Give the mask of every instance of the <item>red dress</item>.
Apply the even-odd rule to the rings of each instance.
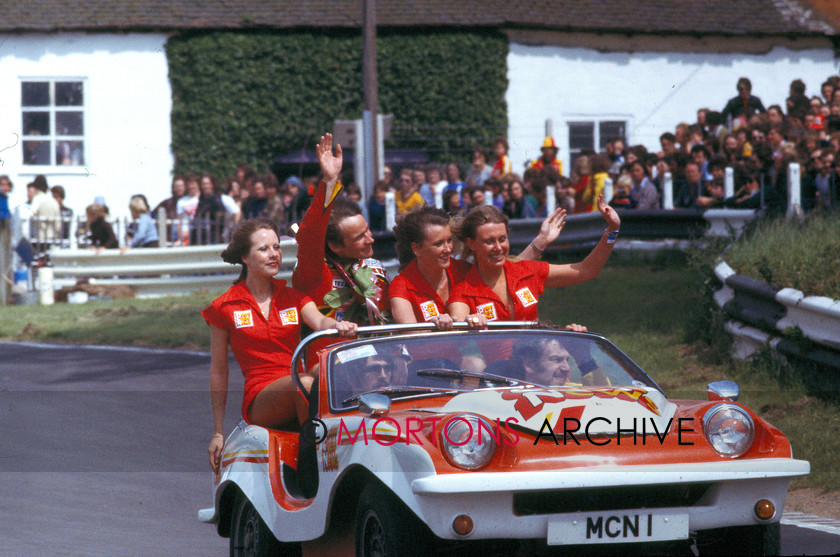
[[[414,312],[415,318],[418,323],[429,321],[435,316],[446,313],[446,305],[441,299],[433,286],[429,284],[420,272],[416,259],[409,263],[401,273],[391,281],[389,288],[389,298],[399,298],[407,300],[411,305]],[[463,281],[471,266],[466,261],[455,259],[450,259],[450,264],[446,271],[449,280],[451,292],[455,285]]]
[[[247,409],[257,394],[275,380],[290,375],[291,356],[300,341],[301,321],[300,309],[312,300],[300,291],[287,287],[285,281],[273,279],[274,287],[268,320],[264,317],[257,303],[244,281],[237,283],[216,299],[201,313],[208,324],[227,331],[231,348],[245,378],[242,411],[243,418],[247,420]]]
[[[483,281],[476,266],[473,266],[467,274],[464,281],[453,287],[448,303],[459,302],[467,304],[471,313],[483,313],[488,321],[501,320],[538,320],[537,301],[544,288],[544,284],[548,276],[549,263],[541,261],[524,261],[505,261],[504,266],[507,289],[513,301],[515,314],[510,315],[505,303]]]

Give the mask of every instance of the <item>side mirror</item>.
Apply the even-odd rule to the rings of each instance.
[[[377,393],[368,393],[359,397],[358,404],[358,408],[361,413],[370,417],[381,417],[387,415],[390,409],[390,398],[385,395]]]
[[[739,385],[735,382],[726,380],[727,381],[718,381],[708,384],[706,390],[709,401],[737,401],[739,397],[740,391]]]

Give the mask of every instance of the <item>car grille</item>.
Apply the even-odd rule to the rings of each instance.
[[[712,484],[675,484],[671,485],[637,486],[594,488],[517,493],[514,494],[514,514],[520,516],[629,509],[681,507],[696,505]]]

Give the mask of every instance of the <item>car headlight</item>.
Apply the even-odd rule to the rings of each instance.
[[[470,414],[462,414],[450,418],[443,427],[441,443],[444,455],[451,463],[463,469],[476,470],[485,466],[495,454],[497,444],[493,436],[498,434],[487,420],[479,416]]]
[[[711,446],[721,455],[734,458],[741,456],[748,451],[752,444],[754,438],[755,428],[752,418],[741,408],[733,404],[723,403],[714,406],[707,411],[703,418],[704,433]]]

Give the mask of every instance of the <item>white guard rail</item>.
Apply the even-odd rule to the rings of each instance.
[[[90,249],[74,249],[52,250],[50,254],[56,288],[75,285],[79,279],[87,279],[90,284],[130,286],[138,297],[151,297],[188,294],[203,290],[216,291],[228,288],[240,273],[240,267],[226,263],[220,257],[225,245],[208,245],[165,248],[136,248],[122,253],[118,250],[104,250],[98,253]],[[281,245],[283,259],[278,278],[289,279],[296,263],[297,245],[294,240],[282,240]]]

